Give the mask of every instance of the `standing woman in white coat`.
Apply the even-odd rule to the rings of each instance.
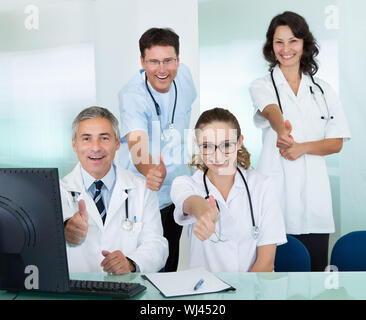
[[[263,149],[256,168],[261,172],[275,177],[285,219],[287,233],[293,235],[305,244],[310,254],[312,271],[324,271],[328,263],[329,234],[334,232],[330,186],[324,156],[340,152],[343,146],[343,141],[350,138],[350,132],[339,100],[333,89],[324,81],[313,77],[319,69],[315,58],[319,52],[316,42],[304,18],[293,12],[285,12],[273,18],[267,32],[263,53],[270,66],[270,73],[252,83],[250,89],[255,111],[254,119],[255,125],[263,130]]]
[[[217,108],[204,112],[199,118],[195,128],[196,142],[199,149],[198,159],[194,156],[192,165],[198,169],[193,176],[184,176],[178,177],[172,182],[171,197],[175,205],[174,218],[178,224],[187,226],[190,240],[190,267],[201,267],[214,272],[238,271],[269,272],[273,271],[276,246],[286,242],[284,223],[278,200],[268,177],[262,175],[253,170],[248,170],[250,163],[250,155],[243,145],[243,138],[237,119],[227,110]]]

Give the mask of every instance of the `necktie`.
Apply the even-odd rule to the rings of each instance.
[[[103,222],[103,226],[106,218],[106,210],[103,201],[101,191],[103,184],[104,183],[100,180],[96,180],[94,183],[96,188],[96,191],[94,197],[94,201],[99,212],[101,216]]]

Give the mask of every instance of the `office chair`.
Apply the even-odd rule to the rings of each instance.
[[[276,250],[275,265],[274,272],[310,272],[311,268],[310,257],[308,251],[301,241],[290,235],[286,235],[288,243],[278,246]]]
[[[332,250],[330,263],[338,268],[338,271],[366,271],[366,231],[355,231],[347,234],[341,237],[335,244]]]

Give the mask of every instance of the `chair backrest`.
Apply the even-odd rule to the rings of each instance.
[[[288,243],[278,246],[276,250],[275,265],[275,272],[311,272],[311,267],[310,256],[306,248],[301,241],[290,235],[286,235]]]
[[[330,263],[338,268],[338,271],[366,271],[366,231],[356,231],[347,234],[341,237],[335,244],[332,250],[331,259]]]

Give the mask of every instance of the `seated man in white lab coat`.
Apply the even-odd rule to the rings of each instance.
[[[61,180],[60,186],[64,220],[67,253],[70,272],[105,272],[116,274],[135,272],[157,272],[164,266],[168,255],[168,244],[163,235],[158,199],[155,193],[147,189],[144,179],[120,167],[113,162],[116,152],[120,146],[120,135],[118,127],[118,120],[106,109],[98,107],[92,107],[82,111],[75,119],[72,126],[72,146],[78,157],[79,162],[73,170]]]

